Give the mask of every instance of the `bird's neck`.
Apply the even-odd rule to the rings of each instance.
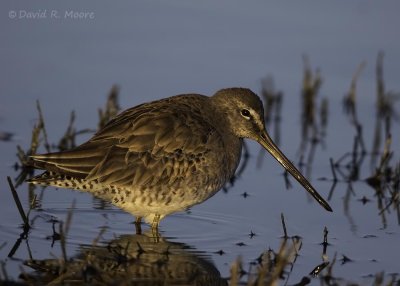
[[[230,126],[230,122],[227,115],[218,108],[213,108],[208,109],[211,113],[208,117],[213,121],[212,125],[216,128],[216,130],[220,136],[222,141],[223,141],[224,147],[227,152],[224,152],[226,163],[224,167],[226,170],[225,174],[231,178],[234,174],[238,166],[240,161],[243,143],[243,139],[235,135],[232,131],[232,127]],[[217,104],[214,101],[213,104]]]

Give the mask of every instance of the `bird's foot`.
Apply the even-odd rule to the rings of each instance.
[[[136,219],[134,223],[135,224],[136,234],[140,235],[141,233],[142,235],[141,223],[142,217],[136,217]]]

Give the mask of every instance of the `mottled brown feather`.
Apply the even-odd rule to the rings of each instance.
[[[219,156],[219,154],[210,155],[211,149],[207,142],[219,145],[218,149],[223,149],[223,141],[220,135],[211,124],[207,124],[202,117],[191,110],[190,103],[195,100],[206,100],[208,97],[204,97],[186,95],[159,101],[158,105],[144,104],[127,110],[113,119],[87,142],[70,151],[32,156],[37,167],[84,179],[89,181],[95,180],[105,185],[115,185],[128,188],[134,186],[150,187],[159,184],[174,184],[178,179],[190,175],[195,178],[196,172],[201,172],[207,169],[207,161],[203,162],[202,166],[198,164],[194,166],[195,159],[207,156]],[[216,160],[222,162],[223,158]]]

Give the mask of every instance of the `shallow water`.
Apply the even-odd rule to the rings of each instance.
[[[18,279],[23,261],[31,257],[38,260],[62,256],[60,241],[52,242],[52,222],[65,221],[72,203],[76,201],[66,243],[67,257],[75,257],[104,230],[98,244],[99,248],[124,236],[134,242],[139,238],[134,235],[133,217],[86,194],[69,190],[35,189],[40,207],[31,211],[32,228],[11,257],[7,257],[20,236],[20,218],[7,183],[6,176],[16,177],[18,172],[14,171],[16,144],[28,149],[32,128],[37,119],[36,100],[40,99],[50,143],[57,141],[67,129],[70,111],[76,110],[76,129],[96,128],[98,108],[103,107],[108,92],[113,84],[121,86],[120,105],[125,108],[147,101],[185,92],[197,92],[210,95],[221,87],[245,86],[259,92],[261,79],[267,74],[274,76],[276,88],[284,93],[280,129],[280,147],[295,164],[300,161],[299,145],[302,139],[300,94],[303,77],[302,54],[309,54],[312,71],[320,67],[323,83],[317,101],[319,106],[323,97],[329,100],[328,124],[322,146],[318,144],[308,177],[323,197],[327,198],[333,184],[330,158],[336,161],[344,154],[352,151],[356,131],[343,111],[342,98],[347,91],[356,68],[363,61],[368,62],[357,83],[357,111],[362,125],[367,154],[361,167],[358,180],[351,183],[352,191],[348,191],[349,184],[339,180],[329,201],[335,212],[329,214],[308,197],[299,185],[291,178],[292,188],[286,191],[282,168],[266,153],[261,168],[256,167],[259,145],[248,141],[250,156],[246,169],[227,192],[221,191],[211,199],[187,212],[171,215],[162,221],[160,232],[167,245],[183,245],[184,254],[177,250],[176,257],[186,257],[197,265],[209,260],[214,267],[204,267],[224,278],[230,277],[230,266],[238,257],[242,257],[244,270],[270,248],[277,252],[282,240],[281,212],[285,217],[289,236],[301,236],[302,246],[292,268],[288,267],[281,283],[291,285],[297,283],[323,261],[323,229],[328,228],[327,260],[332,262],[336,254],[332,275],[342,283],[372,284],[377,273],[385,271],[384,279],[389,282],[393,274],[400,278],[398,263],[400,234],[398,214],[393,208],[381,216],[375,190],[362,181],[374,173],[370,165],[375,123],[375,67],[378,51],[384,51],[384,78],[387,91],[399,92],[400,87],[398,79],[400,51],[398,3],[389,1],[322,4],[311,0],[308,7],[298,3],[257,3],[253,6],[239,2],[204,2],[200,4],[175,2],[161,3],[126,3],[115,8],[111,3],[72,2],[65,4],[3,1],[0,5],[4,13],[0,17],[0,31],[4,39],[0,49],[0,131],[14,133],[11,141],[1,141],[0,185],[2,189],[0,204],[0,258],[10,279]],[[10,19],[9,11],[35,11],[40,10],[63,12],[71,10],[94,12],[94,19]],[[389,162],[393,167],[399,160],[399,122],[394,120],[391,126],[393,159]],[[24,209],[29,209],[28,184],[22,184],[17,190]],[[349,156],[342,163],[342,171],[347,172],[344,165],[351,161]],[[77,140],[82,143],[89,135],[81,135]],[[320,283],[319,278],[310,277],[313,284]],[[366,205],[360,201],[364,196],[370,200]],[[24,271],[31,273],[31,268],[23,266]],[[344,255],[352,261],[342,260]],[[379,150],[383,150],[383,138]]]

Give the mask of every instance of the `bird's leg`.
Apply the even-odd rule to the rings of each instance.
[[[141,223],[142,217],[138,217],[140,216],[136,217],[135,223],[133,224],[135,224],[136,234],[140,234],[142,233],[141,228]]]
[[[154,218],[153,219],[152,226],[151,224],[152,229],[158,229],[159,224],[160,220],[160,216],[159,214],[155,214]]]
[[[159,235],[160,237],[158,228],[160,220],[160,216],[159,214],[155,214],[153,221],[151,225],[153,235],[154,239],[155,237],[158,241]]]

